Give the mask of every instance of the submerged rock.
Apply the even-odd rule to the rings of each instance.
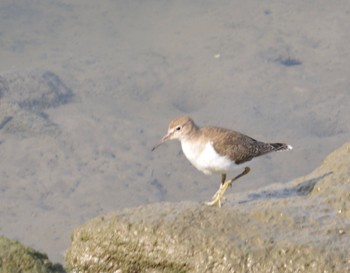
[[[38,135],[42,134],[46,134],[55,135],[59,134],[60,130],[57,125],[50,120],[44,113],[38,113],[22,109],[16,104],[3,99],[4,100],[0,100],[0,130],[5,133],[15,135],[18,137],[25,137]]]
[[[38,273],[61,273],[65,272],[61,266],[57,264],[53,265],[49,260],[46,254],[41,253],[29,247],[23,245],[16,241],[11,240],[4,237],[0,236],[0,273]]]
[[[17,71],[4,73],[0,75],[0,129],[4,132],[24,137],[41,134],[58,134],[60,131],[57,125],[51,121],[49,117],[45,112],[46,109],[60,106],[71,101],[74,95],[72,90],[53,72],[45,70],[33,70],[31,71]]]
[[[0,77],[0,98],[4,98],[19,105],[23,109],[34,111],[41,111],[48,108],[56,107],[71,101],[73,94],[72,90],[63,83],[58,75],[50,71],[44,70],[33,70],[31,71],[11,72],[3,73]]]
[[[72,237],[72,244],[66,255],[67,268],[73,272],[214,272],[350,272],[350,219],[349,215],[350,197],[350,142],[328,156],[322,165],[308,176],[300,178],[287,184],[269,186],[257,192],[229,195],[222,209],[207,207],[202,204],[186,202],[176,204],[162,203],[124,210],[120,212],[93,219],[75,230]]]

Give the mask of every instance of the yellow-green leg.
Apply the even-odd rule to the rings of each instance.
[[[232,179],[228,180],[225,183],[226,178],[226,174],[222,174],[222,179],[219,190],[216,192],[212,198],[212,201],[205,203],[209,206],[216,206],[220,208],[221,206],[221,201],[224,199],[223,196],[228,187],[231,186],[234,181],[250,172],[250,168],[246,166],[243,172]]]

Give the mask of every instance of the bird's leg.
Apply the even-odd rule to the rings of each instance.
[[[213,201],[220,193],[225,184],[226,179],[226,175],[227,174],[223,173],[221,178],[221,182],[219,190],[216,192],[212,198]]]
[[[250,168],[249,167],[245,167],[244,171],[243,172],[232,179],[227,181],[225,184],[227,184],[226,189],[229,185],[230,187],[234,181],[243,176],[249,173],[250,172]]]
[[[225,183],[226,179],[226,175],[224,172],[221,177],[221,181],[220,188],[219,189],[223,187]]]
[[[214,195],[212,199],[212,201],[208,202],[205,203],[210,206],[214,206],[221,207],[221,201],[223,198],[223,196],[228,187],[231,186],[234,181],[250,172],[250,168],[246,166],[243,172],[232,179],[229,180],[225,182],[226,178],[226,174],[222,174],[222,182],[219,189]]]
[[[226,179],[226,175],[224,172],[222,175],[221,185],[223,185],[225,183]]]

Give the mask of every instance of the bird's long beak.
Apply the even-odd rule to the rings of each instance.
[[[151,151],[153,151],[158,147],[165,142],[170,139],[170,134],[168,134],[164,136],[157,145],[153,147]]]

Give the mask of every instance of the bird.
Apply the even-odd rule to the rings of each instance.
[[[176,139],[180,141],[183,153],[195,168],[207,175],[215,173],[221,174],[221,181],[219,189],[213,196],[211,201],[205,203],[211,206],[221,207],[223,196],[228,187],[231,186],[234,181],[250,172],[250,167],[246,166],[253,158],[267,154],[271,152],[285,150],[292,150],[292,146],[284,143],[268,143],[262,142],[236,131],[224,128],[211,126],[205,127],[200,127],[188,116],[185,115],[174,118],[169,124],[167,134],[161,139],[159,143],[152,148],[153,151],[162,144],[170,140]],[[232,179],[226,180],[228,172],[242,167],[244,166],[244,170]]]

